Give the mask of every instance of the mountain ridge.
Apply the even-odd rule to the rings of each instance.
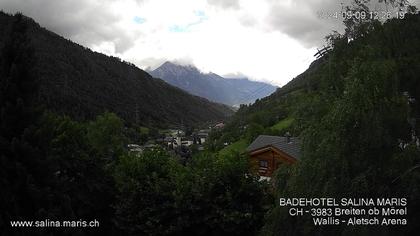
[[[164,126],[185,123],[193,124],[202,122],[222,120],[233,113],[229,107],[211,102],[206,99],[191,95],[160,80],[152,78],[149,74],[133,65],[118,58],[94,52],[88,48],[79,45],[42,27],[30,18],[20,15],[12,16],[0,11],[0,50],[5,51],[6,43],[14,32],[14,27],[18,24],[25,25],[24,35],[29,39],[29,43],[34,52],[36,73],[39,85],[39,103],[45,105],[48,109],[58,113],[68,115],[77,119],[90,119],[106,111],[114,112],[126,121],[146,125]]]
[[[201,72],[195,67],[191,65],[181,65],[167,61],[157,68],[149,72],[153,77],[161,79],[172,85],[182,89],[194,95],[204,97],[212,101],[226,104],[232,106],[238,106],[241,104],[247,104],[252,103],[257,99],[268,96],[275,91],[278,87],[262,82],[252,81],[246,78],[236,79],[223,77],[213,72],[205,73]]]

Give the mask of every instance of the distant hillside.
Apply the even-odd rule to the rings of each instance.
[[[235,105],[252,103],[257,99],[265,97],[276,91],[276,87],[266,83],[251,81],[245,78],[239,79],[227,79],[213,73],[203,73],[193,66],[182,66],[170,62],[166,62],[156,69],[150,72],[154,77],[162,79],[170,84],[189,92],[189,93],[206,98],[213,101],[234,106]]]
[[[315,112],[322,107],[326,110],[339,99],[348,93],[352,70],[356,69],[356,62],[361,61],[378,65],[391,64],[395,79],[395,88],[402,97],[408,96],[418,102],[411,104],[412,110],[410,114],[411,118],[417,119],[416,132],[420,134],[420,126],[417,122],[420,118],[420,83],[418,75],[420,71],[420,48],[418,43],[420,39],[420,16],[417,14],[408,16],[403,20],[392,19],[383,24],[375,23],[368,35],[351,41],[342,36],[334,40],[333,49],[322,57],[312,62],[308,69],[293,79],[287,84],[268,96],[249,106],[242,106],[235,114],[223,132],[218,134],[224,138],[217,140],[216,149],[223,147],[222,143],[229,142],[233,143],[248,135],[251,139],[259,134],[283,135],[287,130],[294,135],[298,135],[305,131],[305,126],[310,124],[308,119],[299,118],[304,115],[320,115]],[[293,120],[286,129],[278,130],[273,128],[287,120]],[[250,132],[245,131],[244,127],[250,127],[251,123],[259,126]],[[377,86],[386,82],[379,81]],[[316,106],[312,104],[318,102]],[[406,126],[410,125],[406,122]]]
[[[373,196],[373,198],[390,195],[399,196],[406,196],[411,209],[406,216],[407,222],[420,222],[420,193],[417,188],[420,184],[420,122],[420,14],[406,14],[404,19],[391,19],[383,23],[376,21],[358,23],[346,29],[346,34],[341,35],[335,34],[330,40],[331,50],[312,63],[308,69],[271,95],[256,102],[250,106],[242,106],[222,130],[211,133],[206,144],[209,150],[224,155],[241,153],[260,135],[283,136],[288,133],[301,139],[302,156],[297,165],[290,166],[286,165],[280,166],[273,176],[276,196],[291,198],[298,196],[333,196],[337,198]],[[356,231],[352,228],[338,227],[325,228],[314,226],[312,218],[294,218],[281,206],[276,205],[266,216],[266,221],[260,235],[278,235],[279,229],[285,229],[280,235],[349,235],[380,234],[386,235],[419,234],[419,225],[407,225],[403,227],[387,228],[371,225]],[[303,227],[289,227],[296,224]]]
[[[34,69],[40,84],[39,102],[46,105],[49,109],[59,113],[66,114],[79,119],[89,119],[105,111],[115,112],[127,121],[150,125],[184,124],[223,119],[233,113],[227,106],[210,102],[206,99],[191,95],[160,80],[154,79],[148,74],[130,63],[122,61],[118,58],[108,56],[94,52],[41,27],[31,19],[24,17],[23,21],[18,24],[25,24],[23,32],[16,32],[17,27],[13,27],[18,17],[0,13],[0,47],[1,53],[5,53],[5,45],[13,33],[25,35],[30,39],[30,47],[34,52],[35,62]]]

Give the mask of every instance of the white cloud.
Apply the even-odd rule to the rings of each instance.
[[[190,62],[206,73],[210,71],[220,74],[243,74],[253,79],[272,83],[278,85],[283,85],[297,75],[305,70],[311,61],[314,49],[305,47],[292,38],[276,30],[269,30],[264,21],[269,13],[270,6],[267,2],[245,1],[238,3],[236,7],[224,8],[214,2],[210,4],[204,1],[177,1],[177,5],[168,5],[160,12],[156,10],[164,6],[163,1],[143,2],[142,7],[137,14],[146,19],[145,23],[139,26],[143,28],[144,37],[138,39],[132,49],[123,54],[124,59],[136,62],[141,68],[155,67],[163,62],[162,58],[173,61]],[[153,65],[149,63],[157,63]]]
[[[0,7],[7,12],[13,13],[17,12],[21,12],[26,15],[33,18],[43,26],[65,37],[89,47],[93,47],[97,44],[107,44],[112,43],[114,52],[121,53],[133,46],[133,41],[141,35],[140,31],[131,30],[125,22],[120,10],[124,10],[123,3],[127,8],[130,1],[122,1],[116,2],[112,0],[107,0],[103,1],[99,0],[62,0],[58,1],[48,0],[0,0]]]
[[[239,1],[237,0],[207,0],[207,2],[211,5],[212,5],[224,8],[239,8]]]
[[[315,48],[323,45],[323,37],[334,29],[340,29],[340,20],[322,20],[317,17],[317,10],[333,11],[341,7],[339,1],[331,0],[262,0],[258,1],[238,0],[118,0],[0,0],[0,6],[4,11],[13,13],[19,11],[33,18],[43,26],[78,43],[104,53],[120,57],[125,60],[133,62],[141,68],[155,67],[167,60],[193,64],[203,71],[211,71],[218,74],[245,75],[256,80],[271,82],[281,86],[306,69],[312,60]]]

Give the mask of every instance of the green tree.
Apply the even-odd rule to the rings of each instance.
[[[195,157],[189,165],[185,166],[181,165],[165,152],[159,150],[145,153],[139,157],[133,156],[126,156],[122,158],[116,169],[115,177],[119,191],[118,200],[116,207],[118,226],[124,230],[126,234],[135,235],[141,234],[148,235],[254,235],[262,224],[268,200],[265,186],[248,173],[248,159],[239,156],[217,157],[206,155]]]
[[[393,187],[392,181],[398,176],[397,172],[401,171],[399,167],[410,159],[398,158],[399,163],[393,162],[395,155],[400,155],[401,151],[398,147],[398,139],[406,139],[410,132],[407,123],[408,108],[399,86],[397,63],[392,59],[381,57],[382,51],[375,47],[364,45],[357,52],[358,56],[352,59],[351,66],[344,79],[344,85],[339,96],[334,99],[324,90],[320,91],[312,102],[308,101],[307,107],[316,107],[321,101],[329,101],[328,106],[321,106],[314,112],[301,111],[296,114],[306,115],[297,119],[311,121],[305,123],[302,135],[304,142],[303,157],[300,163],[293,168],[279,170],[277,178],[277,197],[317,197],[326,196],[339,198],[349,196],[359,196],[376,198],[397,195],[402,196],[407,189]],[[375,232],[391,233],[392,230],[374,227],[344,228],[326,228],[314,226],[310,217],[291,218],[284,208],[276,207],[271,213],[263,233],[268,235],[333,234],[367,234]],[[416,202],[416,197],[411,190],[410,201]],[[323,74],[324,78],[328,80],[328,74]],[[412,227],[408,232],[414,232]],[[416,177],[413,181],[419,181]]]
[[[124,129],[123,122],[118,116],[113,113],[106,112],[102,115],[98,116],[95,121],[90,122],[87,129],[87,137],[88,141],[92,146],[95,152],[101,157],[108,160],[116,160],[118,156],[123,154],[124,150],[124,145],[127,141],[124,135]]]

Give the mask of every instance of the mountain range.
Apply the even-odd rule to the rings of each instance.
[[[37,102],[48,109],[56,113],[68,115],[79,120],[90,119],[106,111],[114,112],[126,121],[141,124],[159,126],[181,124],[191,124],[210,121],[218,121],[225,118],[234,112],[228,106],[211,102],[206,99],[192,95],[161,80],[152,78],[149,74],[133,65],[118,58],[91,51],[90,49],[77,44],[54,33],[40,26],[31,19],[19,14],[13,16],[0,12],[0,54],[5,56],[15,54],[30,55],[33,59],[31,74],[36,78],[38,90]],[[7,83],[7,79],[2,76],[1,81]],[[8,52],[13,49],[17,52]]]
[[[252,81],[245,78],[225,78],[214,73],[204,73],[200,71],[195,67],[190,65],[185,66],[176,64],[171,62],[166,62],[154,70],[148,71],[153,77],[161,79],[172,85],[182,89],[194,95],[206,98],[212,101],[225,104],[232,106],[238,106],[241,104],[247,104],[252,103],[257,99],[265,97],[276,91],[277,87],[267,83]]]

